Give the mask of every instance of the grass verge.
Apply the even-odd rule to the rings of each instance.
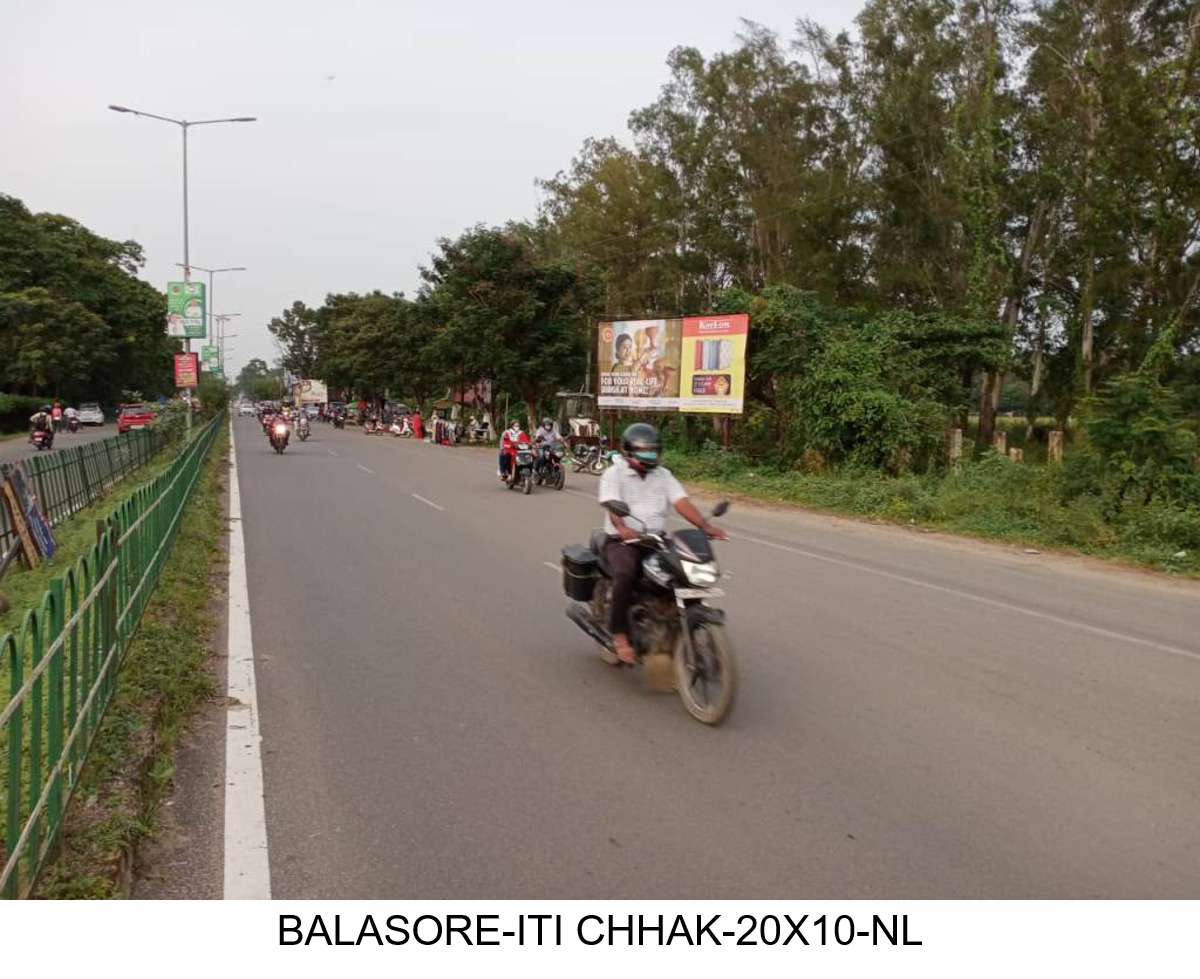
[[[26,570],[22,564],[14,564],[0,580],[0,590],[9,601],[10,609],[0,614],[0,636],[7,632],[17,632],[28,609],[35,607],[42,599],[51,582],[87,554],[96,543],[96,522],[110,515],[137,490],[152,481],[167,470],[178,454],[180,446],[171,446],[138,469],[97,501],[53,528],[57,547],[53,560],[40,562],[36,569]]]
[[[205,666],[210,655],[216,620],[212,600],[224,554],[220,543],[226,527],[223,496],[227,478],[228,435],[225,429],[219,434],[185,512],[172,552],[119,672],[117,693],[108,709],[65,820],[57,854],[43,872],[36,896],[55,899],[118,898],[126,895],[133,848],[153,830],[159,806],[173,776],[175,746],[192,712],[212,691],[212,680]]]
[[[669,452],[666,463],[679,478],[696,486],[771,503],[779,503],[906,526],[921,525],[968,536],[1042,548],[1070,551],[1190,577],[1200,577],[1200,510],[1159,505],[1128,506],[1117,520],[1107,515],[1100,499],[1085,496],[1064,503],[1061,467],[1015,463],[991,453],[977,461],[965,463],[957,475],[889,476],[873,471],[783,471],[753,464],[735,454],[713,450],[694,453]]]

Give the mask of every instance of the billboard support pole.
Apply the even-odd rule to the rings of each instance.
[[[617,411],[613,410],[609,410],[609,443],[608,448],[613,449],[617,447],[616,428]]]
[[[722,434],[723,444],[723,449],[727,451],[731,448],[731,435],[732,415],[725,414]]]

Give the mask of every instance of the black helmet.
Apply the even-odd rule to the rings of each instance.
[[[636,423],[627,427],[622,434],[621,446],[623,454],[631,466],[642,475],[657,467],[660,461],[662,448],[660,436],[656,428],[648,423]]]

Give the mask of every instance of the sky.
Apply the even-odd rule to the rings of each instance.
[[[160,289],[179,275],[183,254],[181,134],[178,126],[108,110],[110,103],[188,121],[254,115],[255,123],[205,126],[189,129],[190,262],[212,268],[244,265],[249,271],[216,276],[214,311],[242,314],[227,326],[230,377],[251,357],[277,357],[266,323],[296,299],[318,306],[328,292],[414,291],[438,237],[453,237],[471,225],[533,217],[537,207],[536,181],[566,168],[587,137],[628,138],[628,113],[653,101],[667,79],[666,58],[673,46],[690,45],[709,55],[734,48],[743,17],[790,36],[797,17],[810,17],[834,31],[850,27],[861,0],[609,0],[587,4],[565,0],[339,0],[213,0],[189,6],[141,0],[20,0],[0,5],[0,191],[22,199],[31,210],[64,213],[108,238],[141,242],[148,260],[141,275]]]

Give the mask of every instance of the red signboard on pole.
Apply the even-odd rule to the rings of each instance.
[[[199,353],[181,353],[174,355],[175,385],[179,388],[191,388],[198,385],[199,377]]]

